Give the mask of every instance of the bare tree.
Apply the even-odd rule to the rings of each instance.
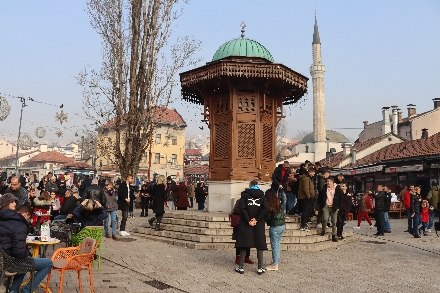
[[[309,134],[313,132],[305,130],[297,130],[297,131],[294,137],[293,138],[294,141],[300,141]]]
[[[82,150],[82,156],[83,160],[91,157],[96,155],[97,135],[95,131],[90,129],[84,129],[84,133],[85,134],[80,137],[79,136],[75,142],[76,143],[77,143]]]
[[[276,150],[276,154],[280,154],[281,153],[281,149],[285,144],[286,143],[282,140],[285,138],[287,131],[287,124],[285,120],[282,120],[277,124],[276,129],[276,147],[275,145]]]
[[[102,66],[100,70],[85,68],[77,77],[79,83],[83,88],[83,109],[88,118],[94,120],[99,131],[109,131],[112,135],[100,136],[98,143],[99,152],[106,154],[109,159],[119,166],[122,177],[137,173],[141,159],[150,146],[155,127],[160,120],[171,99],[173,89],[177,84],[176,75],[184,66],[194,66],[199,60],[194,57],[200,46],[200,42],[191,37],[178,38],[174,44],[169,44],[172,31],[172,25],[182,12],[182,8],[176,9],[179,0],[88,0],[87,11],[90,17],[91,25],[102,38]],[[169,49],[169,54],[164,53]]]

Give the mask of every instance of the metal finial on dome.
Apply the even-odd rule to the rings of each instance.
[[[240,25],[242,29],[241,30],[241,38],[244,38],[245,37],[245,33],[244,35],[245,32],[245,30],[246,24],[244,22],[244,20]]]

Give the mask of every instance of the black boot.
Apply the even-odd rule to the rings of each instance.
[[[142,211],[140,215],[140,217],[144,217],[144,212]]]
[[[320,235],[323,236],[325,235],[325,228],[323,228]]]
[[[334,242],[338,242],[338,240],[336,236],[337,235],[332,235],[332,241]]]
[[[154,229],[154,224],[153,224],[155,219],[157,218],[153,217],[152,218],[148,220],[149,224],[151,229]]]
[[[156,223],[155,231],[161,231],[164,230],[160,228],[160,223]]]

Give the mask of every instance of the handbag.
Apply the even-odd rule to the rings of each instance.
[[[229,219],[231,223],[230,226],[236,228],[234,227],[238,227],[240,221],[240,217],[242,216],[235,214],[229,214]]]

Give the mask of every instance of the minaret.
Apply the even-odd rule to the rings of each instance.
[[[324,88],[324,79],[325,67],[322,63],[321,50],[321,46],[317,21],[315,12],[315,20],[312,46],[313,54],[313,63],[310,68],[310,72],[312,77],[313,89],[313,120],[314,144],[315,162],[320,160],[326,157],[326,130],[325,111]]]

